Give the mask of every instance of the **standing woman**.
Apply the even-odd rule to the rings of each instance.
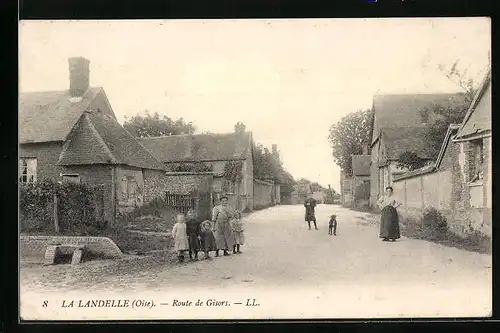
[[[219,256],[219,250],[223,250],[224,256],[229,256],[228,250],[233,248],[234,242],[234,238],[230,222],[233,216],[232,208],[228,204],[228,198],[224,195],[220,200],[220,204],[214,207],[212,215],[212,220],[214,224],[214,233],[217,247],[216,256]]]
[[[385,194],[377,201],[378,205],[381,210],[380,237],[385,241],[390,241],[392,242],[400,238],[399,217],[396,208],[402,205],[396,200],[393,194],[393,188],[389,186],[385,190]]]

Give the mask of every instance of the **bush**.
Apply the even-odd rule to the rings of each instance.
[[[444,233],[444,232],[448,231],[448,228],[446,219],[438,210],[433,207],[430,207],[425,210],[421,221],[423,228],[432,231],[436,231]]]
[[[69,234],[86,234],[86,230],[94,228],[101,229],[105,227],[105,224],[101,219],[103,209],[102,204],[103,187],[99,185],[86,184],[66,183],[61,184],[50,180],[44,180],[38,183],[20,184],[19,208],[20,210],[20,224],[21,232],[50,232],[55,230],[54,221],[54,194],[58,199],[58,213],[59,232]]]

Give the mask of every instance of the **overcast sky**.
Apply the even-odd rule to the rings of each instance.
[[[469,72],[478,81],[484,73],[490,47],[490,21],[485,18],[435,19],[318,19],[280,20],[184,20],[149,21],[23,21],[20,26],[20,91],[56,90],[69,88],[67,57],[84,56],[90,60],[91,86],[103,86],[119,121],[146,110],[194,122],[198,131],[231,132],[236,121],[243,121],[254,134],[254,140],[270,147],[274,142],[278,145],[285,168],[296,177],[306,177],[339,190],[340,171],[333,161],[327,137],[329,127],[350,112],[370,108],[375,93],[431,93],[459,91],[459,87],[448,81],[437,68],[438,64],[450,65],[460,58],[460,69],[470,68]]]

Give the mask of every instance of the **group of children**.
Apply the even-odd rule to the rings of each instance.
[[[208,220],[201,222],[197,221],[194,211],[190,210],[186,215],[180,213],[176,217],[176,222],[173,227],[172,236],[174,239],[174,247],[178,254],[178,258],[179,262],[184,262],[185,252],[188,252],[190,260],[198,260],[198,251],[204,251],[204,259],[210,259],[209,252],[214,251],[217,258],[220,250],[226,253],[228,249],[219,249],[217,247],[216,239],[214,234],[216,226],[212,224],[212,221]],[[244,245],[244,235],[243,224],[241,218],[241,212],[235,211],[230,222],[232,234],[234,240],[233,253],[242,253],[239,246]]]

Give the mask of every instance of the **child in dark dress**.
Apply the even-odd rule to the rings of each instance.
[[[200,240],[199,242],[201,227],[201,223],[196,219],[196,214],[193,210],[189,210],[186,215],[186,231],[188,239],[189,245],[189,256],[191,260],[198,260],[198,252],[200,248]]]
[[[217,251],[216,241],[215,238],[211,221],[207,220],[206,220],[201,223],[201,230],[200,234],[201,242],[201,246],[205,254],[205,255],[204,259],[208,259],[210,258],[209,253],[211,251]]]

